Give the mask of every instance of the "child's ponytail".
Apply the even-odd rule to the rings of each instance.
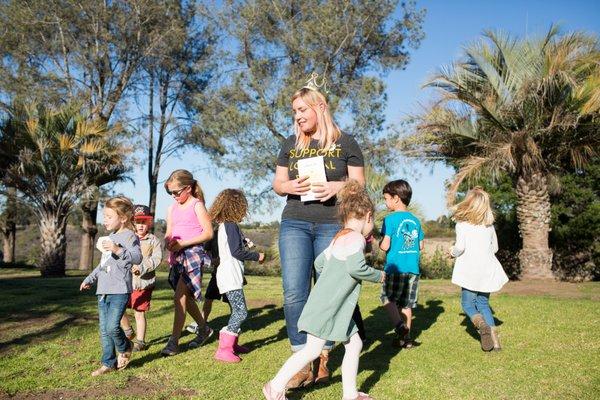
[[[205,204],[205,198],[201,187],[198,181],[193,177],[192,173],[184,169],[179,169],[172,172],[169,177],[165,182],[164,186],[168,191],[168,184],[174,181],[178,182],[181,187],[189,186],[191,189],[191,195],[199,200]]]

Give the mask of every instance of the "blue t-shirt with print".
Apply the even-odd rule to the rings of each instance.
[[[411,213],[407,211],[396,211],[386,216],[383,221],[382,232],[384,236],[389,236],[391,244],[386,256],[386,261],[384,269],[386,273],[405,273],[420,274],[419,266],[420,244],[424,236],[419,220]]]

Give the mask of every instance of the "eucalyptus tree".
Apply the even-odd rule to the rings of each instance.
[[[362,145],[368,160],[379,168],[393,166],[387,162],[394,152],[386,145],[385,116],[386,97],[383,76],[390,71],[403,69],[410,60],[410,50],[418,47],[423,36],[422,26],[424,12],[411,1],[402,3],[392,0],[371,0],[363,1],[341,0],[320,1],[268,0],[234,1],[230,0],[214,6],[205,5],[202,12],[223,36],[223,44],[230,50],[222,53],[219,73],[215,73],[210,89],[198,94],[193,104],[197,112],[197,122],[188,138],[189,142],[207,151],[216,165],[235,173],[246,181],[244,189],[254,195],[270,193],[269,177],[275,167],[275,159],[282,140],[292,133],[291,96],[315,72],[326,79],[328,101],[344,131],[354,136]]]
[[[123,163],[124,151],[115,138],[121,133],[116,129],[108,129],[106,123],[100,120],[91,120],[76,107],[68,105],[60,109],[54,109],[41,106],[26,106],[16,105],[8,110],[8,115],[0,124],[0,154],[7,162],[3,171],[3,180],[9,186],[17,189],[25,204],[29,206],[36,217],[40,232],[41,246],[40,269],[42,276],[65,276],[66,238],[66,229],[68,217],[76,203],[90,190],[90,186],[101,177],[122,175],[126,169]]]
[[[7,0],[0,3],[0,106],[7,108],[14,101],[34,101],[40,104],[60,104],[66,100],[80,102],[85,106],[88,118],[112,125],[126,119],[127,103],[133,83],[140,72],[146,57],[153,53],[163,37],[171,33],[168,13],[185,1],[112,0],[108,1],[86,0]],[[107,183],[108,175],[89,182],[92,189],[81,202],[83,218],[82,223],[83,227],[80,268],[86,269],[91,267],[94,239],[97,232],[96,220],[99,186]],[[120,176],[111,176],[116,179],[124,178]]]
[[[505,174],[512,178],[517,196],[517,218],[522,241],[519,257],[523,278],[550,278],[553,253],[549,246],[550,214],[550,190],[558,175],[568,167],[584,169],[600,147],[600,48],[597,36],[579,32],[561,34],[553,25],[544,37],[520,39],[500,32],[487,32],[481,40],[464,48],[464,56],[431,78],[425,86],[439,89],[439,100],[416,117],[416,131],[402,142],[414,154],[431,159],[442,159],[457,167],[457,172],[449,189],[449,203],[453,201],[457,189],[463,181],[483,176],[493,178]]]

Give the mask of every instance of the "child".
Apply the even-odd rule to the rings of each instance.
[[[212,305],[214,300],[221,300],[227,303],[227,296],[220,293],[217,285],[216,274],[217,269],[220,263],[218,248],[217,235],[213,235],[213,238],[205,244],[205,249],[211,259],[212,274],[205,292],[203,306],[201,312],[202,316],[208,325],[208,318],[212,310]],[[194,322],[186,327],[187,331],[194,334],[198,333],[198,324]],[[219,227],[213,224],[213,231]]]
[[[145,350],[146,346],[145,340],[146,324],[146,311],[149,311],[151,298],[155,283],[155,270],[162,261],[162,251],[160,241],[156,236],[149,232],[153,218],[149,208],[143,205],[136,205],[134,208],[134,220],[136,232],[140,243],[143,259],[141,264],[132,266],[133,280],[132,279],[133,291],[128,303],[128,307],[134,309],[137,332],[136,336],[130,323],[126,312],[121,319],[121,325],[128,339],[133,340],[133,352]]]
[[[206,325],[195,300],[201,300],[202,267],[205,263],[209,264],[210,260],[202,245],[213,237],[211,221],[204,204],[204,196],[199,184],[189,171],[181,169],[173,171],[165,183],[166,192],[174,197],[175,201],[168,209],[167,220],[167,226],[165,236],[166,246],[170,253],[169,258],[170,269],[169,282],[175,291],[174,299],[175,309],[172,334],[165,347],[160,353],[164,356],[172,356],[178,353],[178,344],[187,311],[199,325],[199,331],[196,336],[187,346],[194,348],[201,346],[214,332]]]
[[[244,279],[244,261],[249,260],[263,262],[266,254],[246,250],[243,236],[238,225],[247,214],[248,203],[242,191],[232,189],[227,189],[218,194],[209,212],[213,221],[219,224],[218,231],[218,251],[220,263],[216,273],[216,277],[219,293],[226,295],[231,309],[231,315],[227,326],[220,330],[219,345],[214,357],[219,361],[230,362],[237,362],[242,361],[236,353],[246,353],[250,351],[246,348],[238,345],[240,326],[247,316],[247,311],[243,289]]]
[[[456,244],[450,248],[450,255],[456,259],[451,282],[462,288],[461,301],[464,312],[470,318],[480,335],[481,347],[483,351],[500,350],[501,346],[489,302],[490,293],[499,291],[508,280],[507,276],[495,255],[498,249],[497,237],[493,226],[494,218],[490,203],[489,195],[478,186],[468,192],[464,200],[454,207],[453,218],[456,222]]]
[[[124,197],[116,197],[108,200],[105,205],[103,213],[103,223],[106,229],[112,233],[107,237],[99,238],[99,244],[104,253],[100,263],[84,280],[80,286],[80,291],[90,288],[92,284],[97,283],[99,322],[102,350],[101,367],[92,372],[92,376],[98,376],[127,366],[132,353],[132,344],[126,337],[119,324],[125,310],[132,288],[132,280],[131,273],[132,265],[142,263],[142,255],[138,238],[135,234],[132,220],[133,214],[133,206],[130,200]],[[114,349],[119,353],[117,358]]]
[[[319,357],[327,340],[344,342],[345,350],[342,366],[343,399],[351,400],[373,400],[370,396],[357,391],[356,384],[359,356],[363,345],[352,317],[359,297],[362,281],[383,282],[386,273],[367,266],[363,252],[365,248],[365,239],[373,228],[373,218],[374,206],[363,187],[356,180],[349,180],[338,193],[339,205],[339,212],[344,228],[336,234],[328,247],[315,259],[315,269],[320,272],[320,276],[310,294],[298,322],[298,329],[307,333],[307,341],[305,346],[290,357],[272,380],[264,385],[263,393],[267,400],[285,399],[284,392],[287,382],[308,363]]]
[[[407,210],[412,196],[412,187],[404,180],[395,180],[386,184],[383,189],[383,194],[387,208],[393,212],[384,217],[382,229],[383,238],[380,243],[381,250],[386,251],[386,260],[385,264],[386,280],[382,286],[381,300],[395,329],[396,337],[393,342],[393,346],[408,348],[412,348],[414,344],[411,338],[410,333],[412,322],[412,309],[417,306],[420,270],[419,265],[420,252],[423,248],[423,233],[420,222],[414,215]]]

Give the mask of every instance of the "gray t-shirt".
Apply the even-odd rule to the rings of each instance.
[[[356,140],[351,136],[342,133],[341,137],[328,149],[320,149],[318,140],[311,140],[309,149],[299,150],[295,148],[296,136],[292,135],[283,141],[277,161],[277,166],[287,167],[290,181],[298,178],[297,161],[301,159],[318,156],[324,156],[325,168],[327,181],[344,181],[348,176],[348,166],[359,167],[364,167],[364,158]],[[317,223],[338,223],[336,198],[335,196],[323,203],[319,201],[302,202],[298,195],[287,195],[287,202],[282,214],[282,220],[293,219]]]

